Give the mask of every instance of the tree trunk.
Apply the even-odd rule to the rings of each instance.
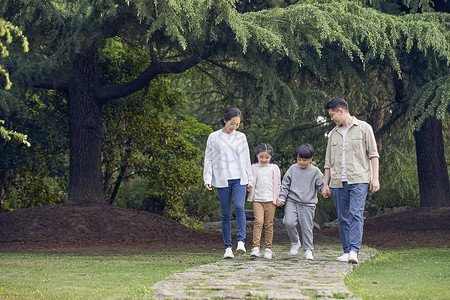
[[[416,145],[417,163],[419,183],[421,207],[443,207],[450,206],[450,186],[448,173],[444,151],[444,144],[442,130],[442,122],[434,117],[428,117],[425,121],[419,131],[415,131],[414,134]]]
[[[102,203],[106,203],[104,198],[102,181],[101,160],[102,120],[102,114],[101,105],[96,102],[94,96],[94,90],[97,86],[97,49],[95,44],[82,53],[77,55],[75,59],[72,71],[72,80],[69,92],[69,126],[70,148],[70,165],[68,202],[73,203],[87,203],[91,202]]]

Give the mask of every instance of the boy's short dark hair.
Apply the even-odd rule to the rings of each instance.
[[[331,110],[336,111],[340,108],[345,109],[343,110],[348,111],[349,109],[348,103],[342,98],[333,98],[327,102],[324,107],[326,109],[333,109]]]
[[[297,148],[295,153],[296,155],[296,157],[308,159],[313,157],[314,155],[314,149],[312,145],[308,144],[302,144]]]

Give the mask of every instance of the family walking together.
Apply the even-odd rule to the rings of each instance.
[[[264,258],[272,259],[273,226],[276,207],[284,206],[284,214],[283,223],[286,227],[291,243],[290,255],[297,255],[302,244],[306,260],[313,260],[313,221],[318,200],[317,193],[321,193],[327,199],[332,193],[338,217],[339,230],[343,253],[337,260],[345,262],[358,263],[358,253],[362,243],[364,206],[368,190],[375,192],[380,188],[378,176],[379,167],[377,147],[372,128],[369,124],[350,115],[347,102],[341,98],[332,98],[324,107],[337,126],[329,133],[325,159],[324,174],[311,163],[314,157],[314,147],[309,144],[300,145],[295,152],[297,163],[291,165],[282,178],[279,167],[274,163],[274,149],[270,144],[262,143],[255,148],[255,161],[251,164],[249,147],[244,133],[237,131],[242,118],[242,112],[236,108],[229,108],[223,115],[220,121],[222,128],[210,134],[206,144],[204,166],[204,183],[207,190],[217,189],[221,208],[221,224],[225,251],[224,258],[233,258],[231,230],[232,205],[234,205],[237,231],[237,245],[235,253],[240,254],[246,253],[245,243],[246,235],[246,219],[244,207],[247,193],[247,200],[252,202],[254,214],[252,250],[250,256],[260,257],[261,232],[264,227]],[[300,239],[296,224],[300,226],[302,239]]]

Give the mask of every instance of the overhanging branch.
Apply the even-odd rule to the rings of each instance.
[[[152,62],[140,76],[130,82],[120,85],[108,85],[97,88],[94,94],[96,99],[99,104],[103,104],[110,100],[128,96],[144,88],[156,77],[161,74],[182,73],[200,62],[200,58],[196,55],[193,55],[182,60],[175,62],[160,62],[156,61]]]

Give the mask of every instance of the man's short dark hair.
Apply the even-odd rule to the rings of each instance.
[[[338,110],[340,108],[344,109],[342,110],[348,111],[349,109],[348,103],[342,98],[337,98],[335,97],[330,100],[325,104],[324,108],[328,110],[328,109],[332,109],[334,111]]]
[[[302,144],[297,148],[295,153],[296,155],[296,157],[308,159],[313,157],[314,155],[314,149],[312,145],[308,144]]]

